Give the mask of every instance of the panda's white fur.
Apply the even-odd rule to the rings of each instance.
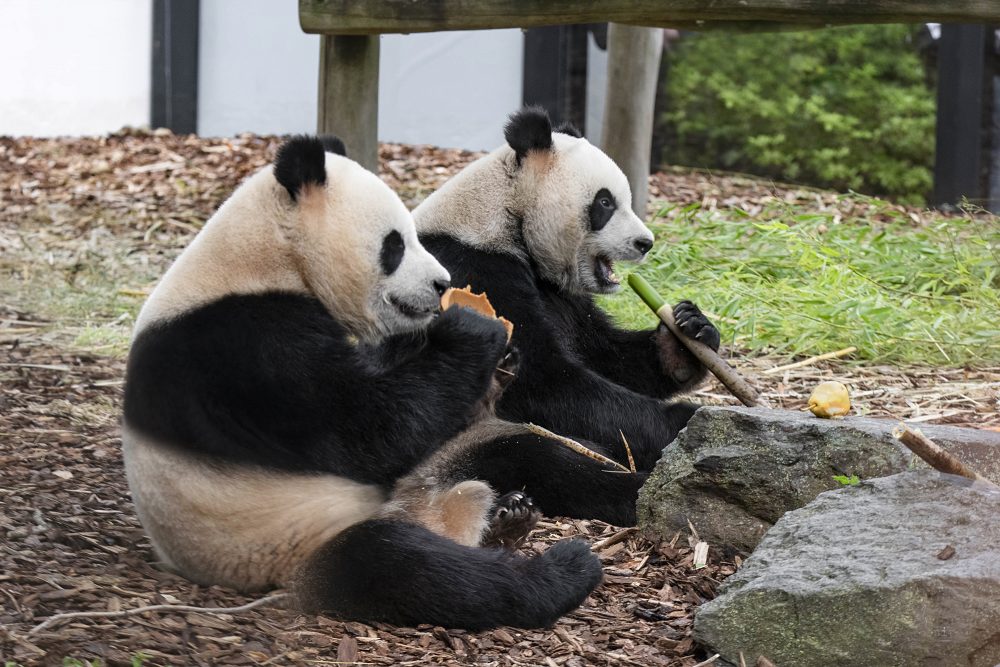
[[[614,291],[617,285],[597,282],[593,266],[596,259],[641,261],[645,253],[637,248],[636,241],[653,242],[653,235],[631,209],[631,191],[627,178],[608,156],[584,138],[555,131],[550,150],[532,150],[520,159],[511,145],[504,145],[463,170],[461,177],[449,180],[413,211],[420,234],[447,233],[471,247],[529,257],[546,278],[563,289],[577,293]],[[619,205],[611,218],[599,231],[590,231],[585,213],[595,194],[603,188],[609,189]],[[512,225],[512,217],[521,223]]]
[[[218,210],[162,278],[140,311],[133,334],[137,334],[150,324],[230,294],[249,294],[278,290],[316,295],[333,314],[360,338],[373,339],[427,325],[436,310],[438,298],[432,287],[434,281],[449,281],[448,273],[418,242],[411,215],[396,195],[376,176],[342,155],[325,153],[328,186],[304,198],[302,205],[314,209],[298,212],[296,203],[283,196],[285,190],[275,179],[271,165],[249,178]],[[391,230],[399,231],[410,251],[404,254],[402,265],[390,277],[381,276],[377,270],[380,239]],[[395,299],[427,311],[426,318],[407,318],[390,302]]]
[[[569,542],[528,560],[479,546],[493,516],[497,495],[488,484],[463,476],[464,447],[452,465],[444,445],[465,427],[485,394],[506,343],[502,327],[463,308],[437,315],[449,274],[419,243],[411,215],[393,192],[375,176],[341,155],[324,152],[317,139],[295,138],[279,151],[277,163],[254,174],[225,202],[166,273],[145,304],[136,323],[126,377],[123,447],[126,472],[137,512],[162,563],[194,581],[251,590],[291,584],[299,604],[351,618],[413,624],[423,622],[478,628],[502,624],[545,625],[581,602],[600,579],[600,567],[583,544]],[[338,401],[350,406],[337,423],[325,418]],[[387,240],[397,233],[403,249],[387,260]],[[277,411],[254,398],[258,394],[289,403]],[[357,378],[330,395],[325,383],[341,388],[342,377]],[[285,408],[300,411],[287,425]],[[355,407],[353,393],[367,398]]]
[[[219,467],[124,428],[123,439],[125,467],[136,511],[163,565],[198,583],[224,585],[248,592],[286,584],[302,562],[321,545],[351,525],[375,516],[389,498],[380,488],[332,475],[308,475],[243,467]]]

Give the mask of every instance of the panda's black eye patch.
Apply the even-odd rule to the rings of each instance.
[[[380,261],[382,270],[385,275],[390,275],[398,268],[402,261],[405,249],[405,245],[401,235],[398,231],[393,230],[384,237],[380,254]]]
[[[614,197],[607,188],[602,188],[596,194],[588,212],[591,230],[598,231],[604,227],[615,213],[618,206]]]

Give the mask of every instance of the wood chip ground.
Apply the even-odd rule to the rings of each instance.
[[[481,665],[693,665],[706,658],[689,638],[694,611],[740,563],[709,549],[707,567],[694,569],[692,536],[679,534],[662,544],[596,521],[543,520],[524,549],[540,552],[559,539],[577,537],[595,544],[605,568],[605,583],[583,606],[548,630],[526,631],[507,628],[475,634],[427,626],[409,628],[349,623],[279,608],[261,608],[235,615],[157,613],[122,619],[79,619],[28,637],[30,628],[59,612],[121,610],[152,604],[184,604],[214,607],[241,605],[254,599],[222,588],[197,586],[159,569],[129,498],[121,463],[119,429],[123,365],[119,343],[86,342],[94,326],[128,325],[116,303],[141,298],[158,275],[238,182],[271,159],[279,139],[249,135],[217,140],[129,131],[99,139],[0,139],[0,660],[25,665],[101,664],[192,665],[474,664]],[[774,405],[801,409],[814,383],[833,377],[852,384],[856,406],[865,413],[999,429],[1000,367],[975,370],[846,366],[828,362],[773,376],[752,375]],[[754,206],[776,196],[802,205],[848,206],[829,193],[779,187],[739,177],[667,172],[650,178],[653,198],[720,208]],[[417,146],[382,145],[382,177],[413,206],[479,154]],[[95,303],[92,310],[59,306],[67,286],[85,292],[103,280],[116,287],[118,299]],[[711,383],[696,393],[704,402],[735,403],[721,388]],[[737,360],[746,371],[762,370],[789,361],[764,357]]]

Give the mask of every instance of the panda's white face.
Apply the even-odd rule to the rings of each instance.
[[[549,280],[571,292],[612,293],[620,287],[619,280],[613,271],[613,261],[641,261],[653,244],[653,234],[631,210],[631,192],[626,176],[607,155],[584,139],[556,132],[551,150],[528,155],[519,169],[521,193],[518,198],[525,203],[521,215],[524,220],[524,234],[526,245],[536,264]]]
[[[441,264],[420,244],[411,218],[407,215],[406,224],[394,226],[383,234],[378,254],[378,266],[379,274],[371,299],[376,321],[381,335],[389,335],[422,328],[440,311],[440,297],[450,284],[450,276]]]
[[[325,153],[326,183],[304,187],[288,209],[287,221],[282,227],[308,287],[352,334],[369,341],[425,327],[440,310],[440,296],[450,283],[449,273],[419,242],[412,216],[395,193],[376,176],[345,157]]]

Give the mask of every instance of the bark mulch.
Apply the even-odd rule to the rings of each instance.
[[[195,612],[146,613],[125,618],[75,618],[33,634],[30,630],[54,614],[81,611],[119,611],[158,603],[230,608],[259,599],[216,587],[201,587],[159,569],[129,498],[120,455],[119,422],[123,362],[118,347],[84,344],[79,332],[92,325],[128,327],[130,315],[150,285],[239,181],[270,160],[280,139],[248,135],[227,139],[206,139],[129,130],[108,137],[71,139],[0,139],[0,660],[26,665],[144,664],[149,665],[473,664],[490,665],[693,665],[703,658],[689,637],[694,611],[740,563],[710,549],[707,567],[694,569],[691,536],[682,533],[654,544],[637,533],[594,521],[545,520],[530,537],[525,549],[539,552],[561,538],[576,537],[590,541],[605,566],[605,584],[579,609],[546,630],[528,631],[506,628],[476,634],[433,627],[404,628],[344,622],[276,607],[261,607],[235,614]],[[832,376],[850,383],[857,408],[863,413],[1000,429],[1000,368],[975,369],[884,368],[829,362],[768,376],[758,373],[788,359],[757,358],[737,360],[775,405],[801,409],[814,383]],[[763,206],[777,198],[799,205],[842,207],[861,205],[833,194],[775,185],[738,176],[672,172],[651,177],[652,198],[712,208]],[[479,153],[389,144],[381,146],[382,177],[412,207]],[[77,293],[92,296],[102,288],[120,292],[114,300],[63,304]],[[696,394],[703,402],[735,402],[711,382]]]
[[[0,357],[0,380],[3,386],[0,429],[0,658],[25,664],[61,665],[66,656],[128,665],[140,653],[149,659],[143,664],[240,665],[334,664],[335,660],[373,664],[592,665],[693,665],[695,649],[689,636],[693,609],[714,594],[717,584],[736,569],[733,561],[720,562],[714,553],[705,569],[692,569],[692,549],[685,534],[663,544],[652,544],[635,533],[595,521],[543,521],[525,549],[539,552],[561,539],[577,536],[592,542],[605,567],[605,584],[579,609],[548,630],[526,631],[508,628],[478,634],[432,627],[402,628],[347,623],[278,608],[260,608],[238,614],[152,613],[126,618],[74,619],[31,636],[30,629],[51,615],[69,611],[113,611],[153,604],[180,604],[213,607],[239,606],[253,599],[219,587],[200,587],[159,569],[128,495],[119,448],[118,409],[123,368],[122,361],[29,345],[5,349]]]

